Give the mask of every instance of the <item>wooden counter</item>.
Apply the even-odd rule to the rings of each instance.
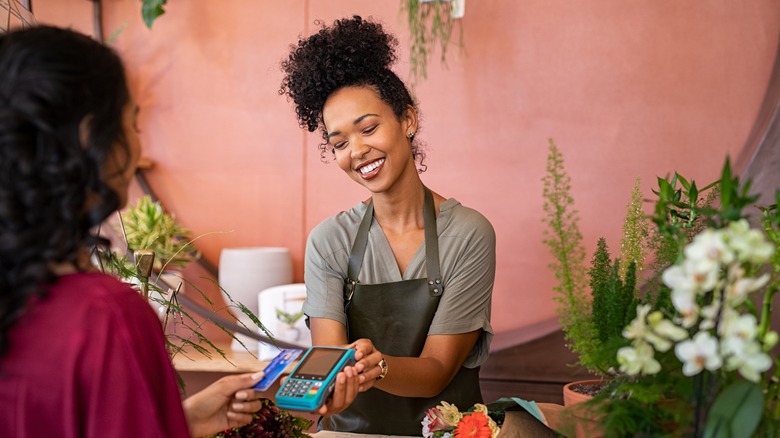
[[[176,353],[172,358],[173,364],[176,370],[182,372],[207,372],[230,373],[241,373],[254,372],[263,370],[269,361],[261,361],[252,353],[245,351],[236,351],[232,350],[230,344],[217,344],[217,347],[224,352],[225,358],[216,352],[211,352],[211,357],[207,357],[199,351],[189,350]]]

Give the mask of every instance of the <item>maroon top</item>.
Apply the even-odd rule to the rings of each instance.
[[[112,277],[99,273],[78,273],[61,277],[59,282],[51,287],[46,298],[35,301],[10,330],[10,348],[0,358],[0,437],[185,437],[189,435],[178,389],[176,376],[167,353],[160,323],[150,306],[136,291]]]

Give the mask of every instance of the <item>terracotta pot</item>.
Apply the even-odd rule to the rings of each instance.
[[[584,380],[576,381],[566,384],[563,388],[563,394],[564,406],[571,406],[591,399],[593,397],[588,394],[576,391],[578,386],[599,386],[603,385],[604,381],[599,379],[594,379],[592,380]]]
[[[566,436],[574,436],[578,438],[597,438],[603,436],[603,432],[600,428],[597,416],[588,408],[581,404],[593,398],[593,396],[588,393],[577,392],[577,387],[590,387],[603,385],[604,380],[582,380],[569,383],[563,387],[563,395],[565,411],[565,416],[564,425],[561,431]]]

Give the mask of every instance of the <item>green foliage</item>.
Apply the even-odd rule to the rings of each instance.
[[[276,308],[276,315],[279,320],[283,322],[289,326],[293,326],[304,314],[302,310],[298,312],[293,313],[289,313],[282,310],[283,309]]]
[[[672,348],[663,352],[657,350],[655,358],[662,365],[659,374],[634,376],[616,375],[609,390],[593,399],[598,407],[607,436],[660,436],[670,435],[718,437],[739,436],[751,437],[778,436],[780,428],[780,363],[775,356],[775,375],[766,375],[758,384],[744,380],[726,367],[713,371],[705,370],[694,376],[683,376],[680,362]],[[748,216],[758,197],[749,193],[750,181],[743,184],[731,173],[730,162],[726,160],[720,179],[700,189],[695,182],[675,173],[671,178],[659,179],[659,187],[654,192],[658,197],[652,219],[657,228],[650,238],[650,248],[656,257],[651,269],[653,276],[644,287],[648,292],[642,301],[653,303],[655,309],[673,309],[670,300],[670,290],[659,279],[668,266],[679,261],[683,255],[683,248],[706,227],[721,228]],[[776,336],[771,330],[771,302],[780,287],[780,256],[776,251],[770,263],[774,275],[764,290],[763,304],[760,308],[748,300],[744,308],[759,319],[756,338]],[[777,247],[780,242],[780,215],[777,210],[780,200],[778,192],[775,205],[762,209],[764,229],[769,240]]]
[[[623,330],[636,315],[635,280],[636,264],[631,262],[626,273],[625,282],[620,276],[620,260],[611,261],[608,247],[604,238],[600,238],[597,244],[597,249],[593,257],[589,272],[591,291],[593,297],[591,318],[595,334],[593,344],[596,348],[581,357],[579,361],[588,368],[606,374],[617,365],[615,354],[618,348],[626,344],[622,335]]]
[[[155,20],[165,13],[164,7],[168,0],[142,0],[142,15],[143,21],[150,30]]]
[[[606,240],[602,236],[597,243],[597,249],[592,260],[592,266],[589,272],[591,290],[593,298],[592,303],[592,319],[596,334],[596,339],[600,342],[607,342],[609,335],[608,323],[609,317],[609,302],[616,286],[614,273]]]
[[[452,30],[455,21],[451,17],[451,2],[442,0],[433,0],[425,3],[419,0],[403,0],[401,9],[406,11],[410,35],[410,63],[412,75],[415,82],[427,78],[427,64],[437,43],[441,52],[441,62],[446,65],[446,58],[448,47],[451,41]],[[459,27],[461,40],[458,45],[462,45],[462,28]]]
[[[189,239],[191,232],[187,229],[182,227],[173,217],[165,211],[159,202],[154,202],[149,195],[145,195],[139,199],[137,204],[129,207],[121,213],[122,227],[130,250],[150,249],[155,252],[154,270],[158,272],[163,271],[167,266],[176,267],[183,267],[192,260],[199,258],[200,254]]]
[[[647,241],[649,233],[647,217],[642,208],[642,198],[640,188],[640,179],[636,178],[634,186],[631,195],[631,200],[627,208],[626,214],[623,227],[623,236],[621,240],[621,250],[620,259],[624,261],[620,270],[620,276],[625,279],[627,271],[631,262],[635,263],[635,272],[641,272],[644,267],[644,262],[647,251]]]
[[[761,385],[746,381],[737,381],[719,394],[709,412],[704,432],[704,438],[727,438],[741,436],[752,436],[760,423],[763,412],[763,397]]]
[[[543,179],[544,216],[543,221],[547,226],[545,230],[543,243],[549,248],[554,260],[550,265],[558,284],[553,288],[557,293],[555,299],[558,304],[557,312],[565,334],[568,348],[579,356],[586,355],[594,349],[593,338],[593,329],[590,318],[590,300],[587,293],[584,262],[585,252],[579,227],[579,218],[574,206],[574,200],[570,193],[571,187],[571,180],[565,169],[563,156],[552,139],[549,139],[546,173]]]

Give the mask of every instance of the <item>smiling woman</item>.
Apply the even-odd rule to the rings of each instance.
[[[417,107],[405,85],[389,67],[395,60],[396,40],[377,23],[357,17],[339,20],[301,41],[282,65],[286,74],[281,91],[293,99],[301,128],[322,131],[321,152],[332,151],[341,170],[371,194],[369,199],[316,225],[308,238],[305,262],[306,301],[303,310],[309,319],[313,345],[347,346],[356,349],[356,366],[346,368],[339,377],[331,401],[317,411],[324,417],[319,424],[323,430],[419,436],[420,422],[426,411],[443,399],[465,407],[483,402],[479,386],[479,367],[487,357],[491,336],[490,309],[495,267],[495,235],[491,224],[478,212],[430,191],[422,182],[414,159],[423,160],[414,138],[419,128]]]

